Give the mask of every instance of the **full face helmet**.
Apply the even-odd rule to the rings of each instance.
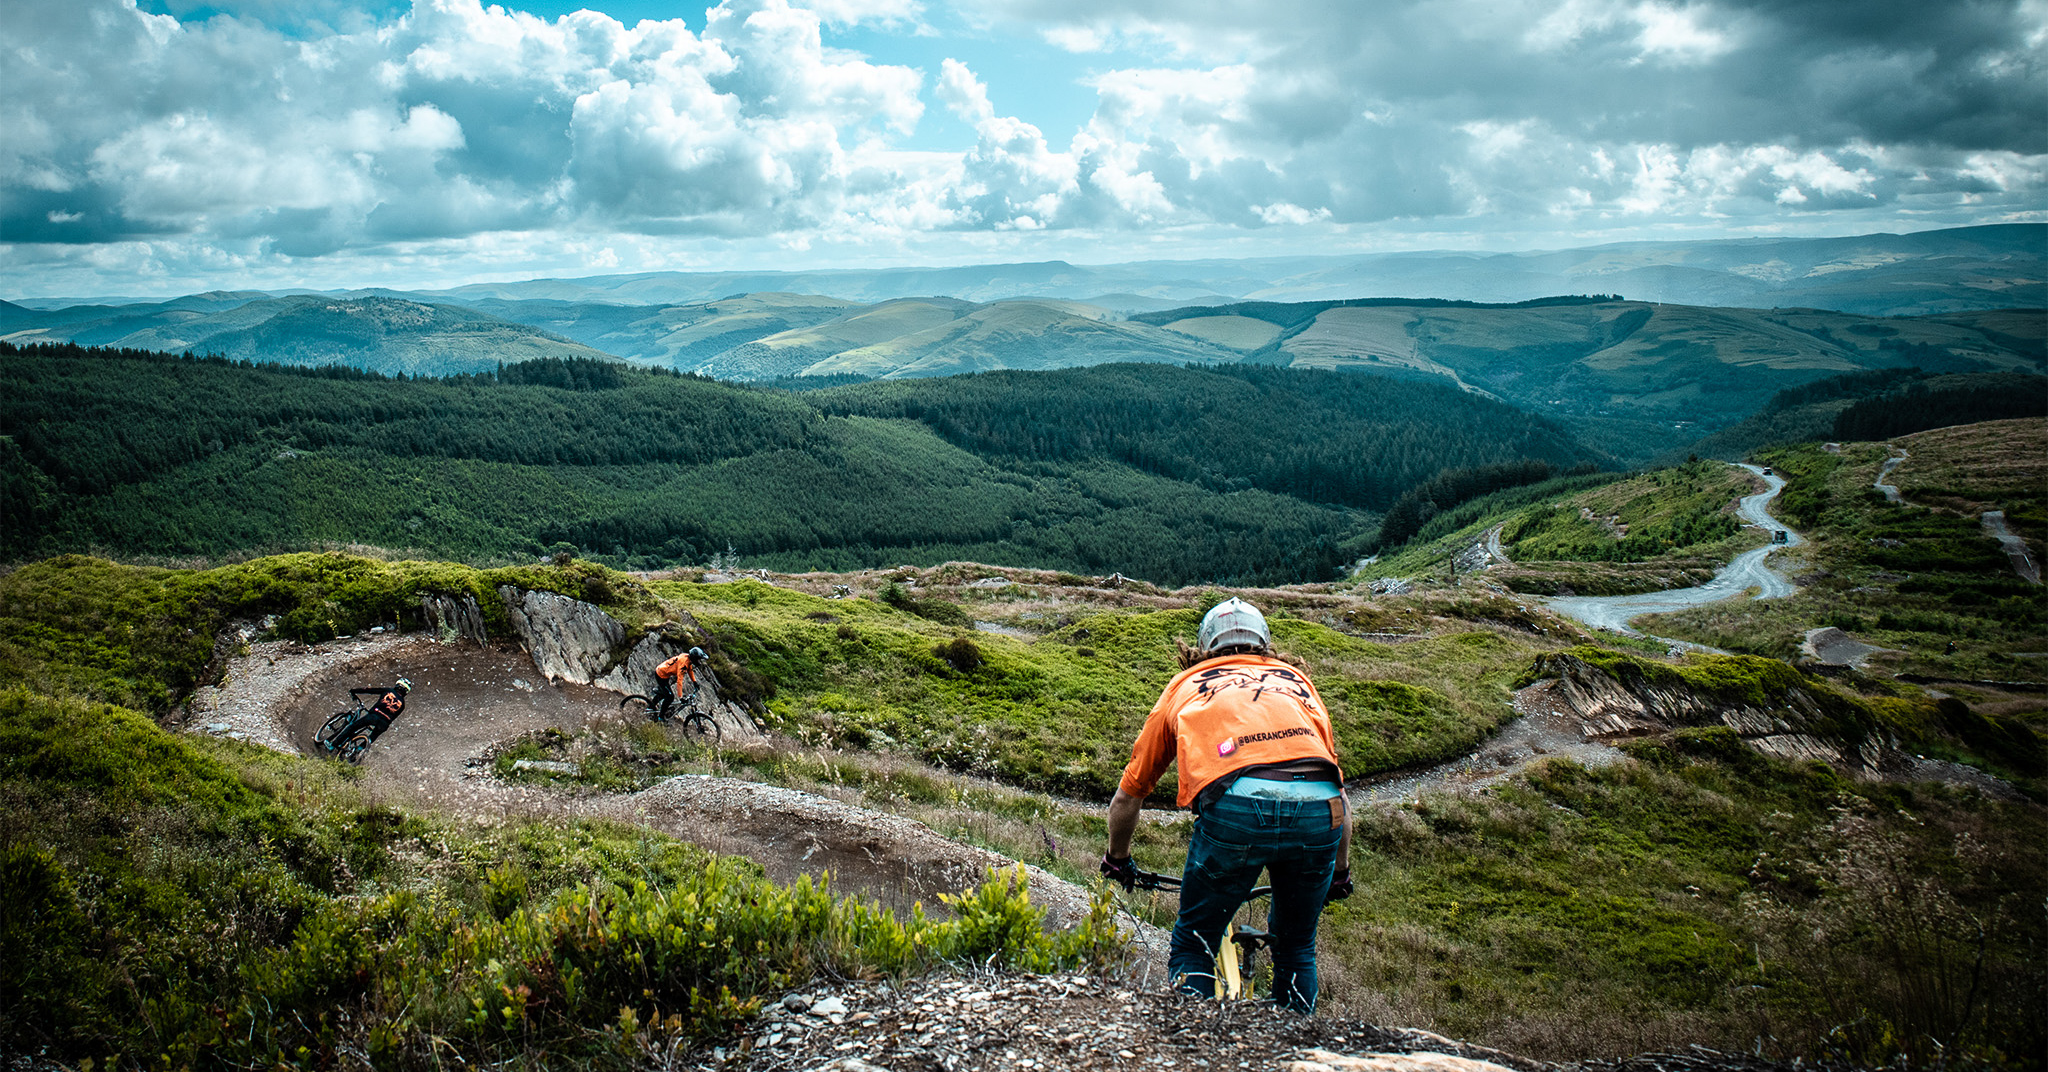
[[[692,660],[703,660],[708,657],[701,647],[691,647],[688,653]]]
[[[408,678],[399,677],[394,685],[394,690],[402,696],[408,693],[413,688],[412,683]]]
[[[1234,597],[1215,606],[1203,618],[1198,635],[1198,649],[1205,653],[1240,645],[1263,647],[1270,646],[1270,633],[1261,612],[1255,606]]]

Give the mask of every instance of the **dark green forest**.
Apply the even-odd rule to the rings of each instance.
[[[1769,446],[1819,440],[1855,441],[1878,440],[1935,428],[2048,413],[2048,377],[2007,372],[1936,373],[1917,367],[1872,370],[1828,377],[1777,392],[1762,408],[1741,422],[1688,445],[1673,447],[1661,460],[1674,465],[1687,453],[1732,460],[1747,457],[1755,450]]]
[[[1986,421],[2048,415],[2048,378],[2019,374],[2007,373],[1937,377],[1909,382],[1874,397],[1862,398],[1835,416],[1832,438],[1845,441],[1879,440],[1935,428]]]
[[[962,559],[1135,576],[1164,583],[1274,583],[1325,578],[1372,534],[1377,512],[1438,471],[1532,460],[1564,468],[1599,460],[1553,424],[1500,404],[1432,385],[1320,372],[1125,366],[869,384],[797,395],[594,361],[543,360],[447,379],[391,377],[351,370],[303,369],[133,351],[0,344],[0,557],[17,560],[74,552],[132,557],[220,559],[265,552],[360,545],[408,555],[505,564],[568,549],[625,569],[699,564],[716,555],[749,567],[841,569]]]

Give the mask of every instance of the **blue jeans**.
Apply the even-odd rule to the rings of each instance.
[[[1214,994],[1215,958],[1230,920],[1264,870],[1270,871],[1273,890],[1268,923],[1274,967],[1274,997],[1279,1004],[1306,1014],[1313,1013],[1317,998],[1315,934],[1335,866],[1344,827],[1332,824],[1328,801],[1273,800],[1225,794],[1203,810],[1196,823],[1184,869],[1179,915],[1171,937],[1168,976],[1181,991],[1208,996]]]

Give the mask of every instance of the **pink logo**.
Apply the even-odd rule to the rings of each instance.
[[[1228,756],[1234,753],[1237,749],[1238,743],[1235,737],[1231,738],[1226,738],[1220,742],[1217,747],[1217,753],[1219,757]]]

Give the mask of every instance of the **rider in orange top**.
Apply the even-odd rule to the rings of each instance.
[[[1196,650],[1183,653],[1184,670],[1169,683],[1141,731],[1108,812],[1109,846],[1100,870],[1129,889],[1138,875],[1129,851],[1142,803],[1170,764],[1179,765],[1178,802],[1198,815],[1182,878],[1180,911],[1169,946],[1169,979],[1183,991],[1207,996],[1214,991],[1214,960],[1230,921],[1263,870],[1270,873],[1273,892],[1269,918],[1276,1001],[1299,1012],[1312,1013],[1318,996],[1314,935],[1324,903],[1349,896],[1349,818],[1329,715],[1305,672],[1274,653],[1265,621],[1256,608],[1234,597],[1212,609],[1202,621]]]
[[[657,679],[656,694],[653,699],[657,710],[681,691],[683,680],[687,677],[691,686],[690,692],[682,698],[686,701],[695,696],[699,681],[696,669],[707,657],[700,647],[693,647],[686,653],[677,655],[661,663],[654,672]]]

